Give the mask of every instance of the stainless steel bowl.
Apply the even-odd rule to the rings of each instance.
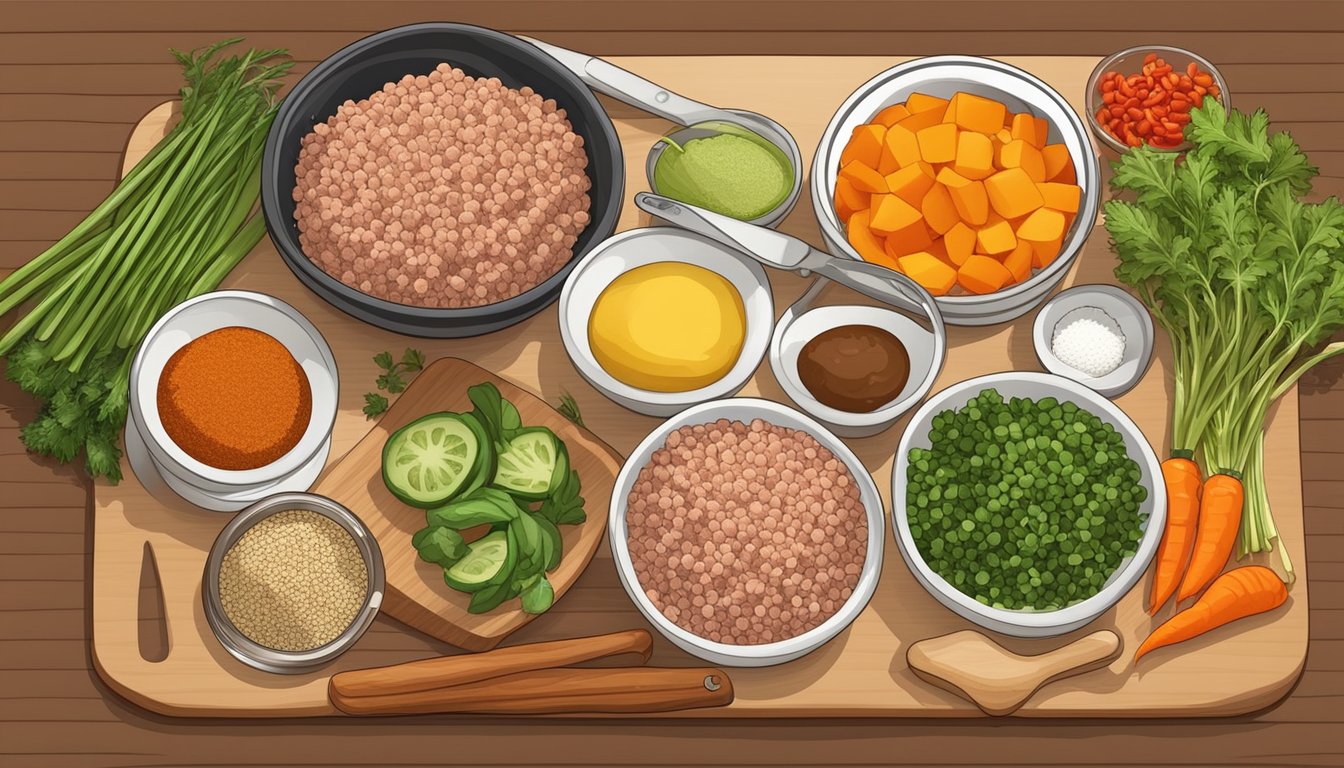
[[[1049,142],[1066,144],[1082,191],[1080,210],[1064,240],[1059,257],[1024,282],[987,295],[942,296],[935,299],[947,324],[971,326],[998,324],[1020,317],[1042,301],[1065,277],[1092,231],[1100,204],[1101,183],[1099,162],[1081,118],[1061,95],[1038,78],[1022,70],[992,59],[964,56],[935,56],[908,61],[886,70],[864,84],[843,103],[823,132],[811,172],[811,196],[821,232],[830,253],[861,260],[860,255],[848,242],[833,200],[841,153],[853,130],[888,105],[904,102],[911,93],[918,92],[946,98],[961,90],[1002,101],[1014,112],[1030,112],[1050,123]]]
[[[1222,74],[1211,62],[1195,53],[1182,48],[1162,45],[1146,45],[1124,49],[1101,60],[1089,76],[1086,88],[1087,123],[1097,141],[1117,153],[1125,153],[1129,147],[1109,134],[1096,118],[1096,114],[1103,104],[1102,95],[1099,89],[1101,77],[1108,72],[1115,71],[1127,75],[1139,72],[1148,53],[1156,53],[1177,71],[1182,71],[1193,61],[1200,69],[1210,74],[1221,92],[1218,99],[1225,108],[1230,106],[1230,96],[1225,79]],[[1152,148],[1158,151],[1169,152],[1183,152],[1191,146],[1188,141],[1174,148]]]
[[[206,618],[217,639],[231,655],[248,665],[271,673],[298,674],[310,671],[331,661],[353,646],[371,624],[379,610],[385,589],[385,571],[380,549],[372,534],[356,516],[343,506],[323,496],[305,493],[281,493],[266,498],[239,512],[221,532],[209,552],[203,576],[202,591]],[[264,519],[285,510],[309,510],[335,522],[351,535],[361,555],[368,574],[368,588],[363,605],[348,628],[331,642],[309,651],[295,652],[272,649],[253,641],[234,626],[224,611],[219,588],[220,569],[225,555],[246,532]]]
[[[849,447],[815,420],[784,405],[756,398],[732,398],[704,403],[682,411],[649,434],[630,455],[616,479],[609,508],[608,537],[621,583],[641,614],[675,645],[691,654],[723,666],[752,667],[771,666],[802,657],[825,644],[851,624],[865,608],[874,593],[881,572],[885,534],[885,510],[872,476]],[[758,418],[775,425],[807,432],[840,459],[856,482],[867,514],[868,534],[866,557],[856,587],[844,605],[820,625],[794,638],[757,645],[739,645],[717,642],[693,634],[666,617],[651,601],[639,583],[628,547],[626,517],[628,497],[638,476],[655,451],[665,445],[668,434],[683,426],[711,423],[721,418],[749,423]]]
[[[1142,432],[1122,410],[1102,396],[1075,381],[1051,374],[1031,372],[1009,372],[972,378],[942,390],[929,400],[914,414],[897,448],[892,477],[893,521],[898,549],[918,582],[940,603],[960,616],[990,630],[1017,637],[1051,637],[1083,627],[1114,607],[1142,578],[1155,555],[1165,525],[1167,501],[1158,458]],[[1140,508],[1144,532],[1134,555],[1122,561],[1096,595],[1058,610],[1007,610],[984,605],[956,588],[927,564],[913,539],[906,509],[910,449],[931,447],[929,436],[933,418],[944,410],[964,407],[965,403],[987,388],[995,388],[1005,399],[1016,397],[1042,398],[1051,396],[1062,402],[1070,401],[1087,410],[1116,429],[1122,437],[1129,457],[1137,463],[1147,496]]]

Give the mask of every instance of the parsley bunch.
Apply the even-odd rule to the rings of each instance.
[[[1207,470],[1239,474],[1246,490],[1239,539],[1239,555],[1271,549],[1277,533],[1270,511],[1263,475],[1263,428],[1269,406],[1314,365],[1344,351],[1344,341],[1321,345],[1344,324],[1344,207],[1336,197],[1314,204],[1301,201],[1317,172],[1288,133],[1268,134],[1269,116],[1262,110],[1249,115],[1225,109],[1216,99],[1205,99],[1203,107],[1191,112],[1191,150],[1182,157],[1141,146],[1128,152],[1114,165],[1113,187],[1133,198],[1105,204],[1106,225],[1119,260],[1115,276],[1131,287],[1171,338],[1175,384],[1172,448],[1194,450]],[[1291,577],[1291,563],[1280,545],[1285,568]]]

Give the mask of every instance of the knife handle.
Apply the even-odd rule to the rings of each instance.
[[[386,715],[442,713],[493,714],[608,714],[664,712],[696,708],[725,706],[733,701],[733,687],[727,675],[720,670],[711,668],[634,668],[580,669],[563,668],[535,670],[451,687],[397,694],[345,698],[333,691],[332,702],[344,712],[353,715]]]

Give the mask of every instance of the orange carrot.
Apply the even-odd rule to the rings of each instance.
[[[1221,572],[1231,554],[1238,532],[1244,500],[1243,486],[1239,478],[1221,472],[1210,476],[1203,485],[1196,538],[1188,569],[1178,591],[1178,602],[1197,594]]]
[[[1167,516],[1163,536],[1158,550],[1149,613],[1156,613],[1175,592],[1189,564],[1196,531],[1202,487],[1201,471],[1186,452],[1178,451],[1162,464],[1162,472],[1167,493]]]
[[[1179,613],[1152,632],[1135,654],[1135,660],[1158,648],[1186,641],[1203,633],[1239,619],[1274,609],[1283,604],[1287,597],[1287,590],[1282,580],[1271,570],[1262,566],[1253,565],[1235,569],[1220,576],[1193,606]]]

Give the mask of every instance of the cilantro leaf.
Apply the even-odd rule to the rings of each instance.
[[[373,360],[378,367],[385,371],[390,371],[393,369],[394,365],[390,352],[385,351],[377,354],[373,357]]]
[[[418,350],[411,348],[406,348],[403,353],[402,359],[400,364],[403,370],[408,371],[420,371],[424,366],[424,358],[423,353]]]
[[[368,419],[372,419],[384,413],[389,408],[389,402],[386,397],[376,393],[371,392],[364,394],[365,406],[361,409]]]

